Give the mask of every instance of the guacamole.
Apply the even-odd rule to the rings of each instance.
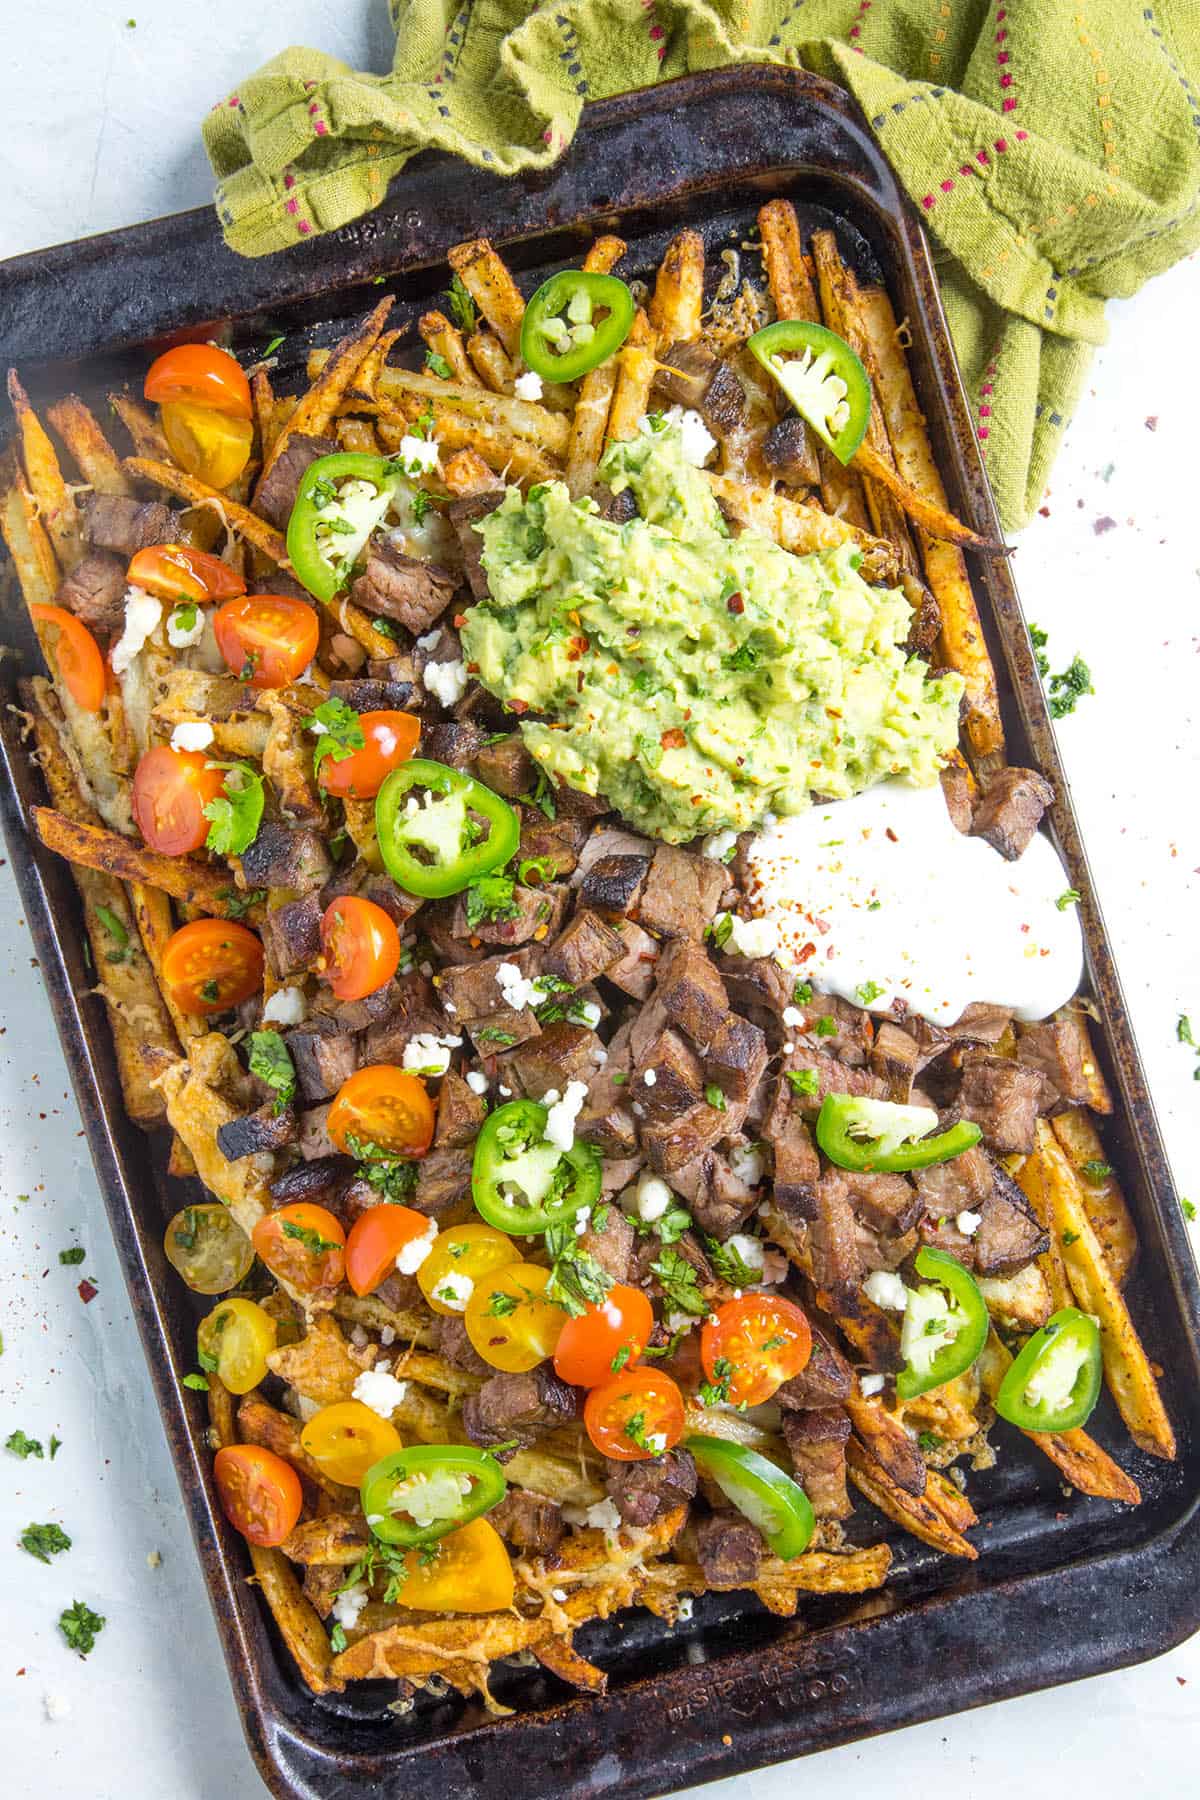
[[[462,633],[464,656],[481,683],[521,715],[524,743],[548,774],[590,794],[601,794],[632,823],[670,843],[803,810],[814,793],[842,799],[890,776],[930,785],[957,738],[962,680],[954,673],[931,679],[926,665],[901,650],[912,612],[900,591],[870,588],[860,577],[853,547],[798,558],[753,532],[732,539],[702,472],[685,461],[678,427],[661,424],[607,450],[599,471],[615,494],[631,488],[642,516],[622,524],[604,520],[591,500],[574,503],[561,482],[509,493],[480,525],[490,597],[469,611]]]

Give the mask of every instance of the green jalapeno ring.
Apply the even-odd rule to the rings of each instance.
[[[1006,1372],[994,1401],[997,1414],[1023,1431],[1059,1433],[1083,1427],[1098,1402],[1103,1376],[1100,1331],[1093,1317],[1071,1306],[1057,1311],[1046,1324],[1026,1342]],[[1046,1384],[1057,1364],[1073,1360],[1076,1368],[1069,1389],[1061,1377],[1058,1393],[1066,1396],[1057,1407],[1039,1393],[1039,1384]]]
[[[947,1253],[925,1245],[914,1258],[915,1271],[946,1290],[949,1300],[942,1316],[946,1322],[954,1321],[957,1328],[949,1338],[924,1351],[941,1332],[930,1333],[929,1326],[939,1321],[927,1297],[932,1289],[910,1289],[900,1344],[907,1361],[896,1378],[896,1395],[904,1401],[946,1384],[973,1366],[984,1348],[990,1327],[986,1303],[975,1279],[964,1266]]]
[[[411,758],[386,777],[376,798],[375,819],[380,855],[389,874],[404,890],[426,898],[442,898],[461,891],[478,878],[507,862],[519,845],[520,818],[510,805],[479,781],[461,771],[429,759]],[[406,800],[417,787],[438,798],[409,815]],[[487,833],[479,842],[471,842],[472,814],[477,814],[487,823]],[[422,861],[414,852],[414,846],[428,851],[430,860]]]
[[[773,1553],[785,1561],[800,1555],[809,1545],[815,1530],[815,1516],[810,1500],[801,1485],[756,1451],[714,1436],[694,1434],[684,1439],[684,1447],[691,1453],[702,1472],[718,1486],[725,1496],[762,1534]]]
[[[472,1190],[476,1209],[487,1223],[512,1236],[536,1234],[594,1204],[601,1193],[602,1171],[599,1157],[591,1146],[578,1140],[565,1152],[545,1140],[548,1109],[537,1101],[522,1099],[501,1106],[488,1116],[476,1141],[472,1173]],[[525,1203],[502,1192],[502,1184],[519,1187],[527,1181]]]
[[[631,290],[617,277],[579,270],[564,270],[549,278],[531,297],[523,314],[520,342],[521,357],[529,369],[546,379],[558,382],[572,381],[602,363],[622,345],[632,326],[635,308]],[[593,315],[602,308],[608,314],[597,323]],[[566,347],[560,351],[553,346],[563,342]]]
[[[395,463],[383,457],[361,452],[338,452],[316,459],[303,474],[287,525],[287,551],[296,578],[316,598],[327,605],[346,584],[348,570],[387,511],[396,490],[404,478]],[[375,487],[379,500],[378,517],[365,521],[365,527],[346,533],[346,547],[335,562],[316,540],[319,527],[335,513],[337,485],[350,480],[364,480]]]
[[[937,1119],[932,1109],[899,1106],[894,1103],[832,1092],[824,1097],[816,1125],[817,1142],[828,1159],[840,1167],[854,1171],[902,1172],[926,1167],[955,1158],[981,1140],[981,1128],[972,1121],[960,1120],[946,1131],[932,1136],[919,1136],[920,1115],[928,1115],[927,1130]]]
[[[849,343],[826,327],[804,320],[780,320],[749,337],[748,347],[781,388],[795,408],[842,464],[848,464],[861,444],[870,420],[872,397],[871,381],[860,359]],[[829,413],[824,411],[821,398],[834,399],[825,386],[831,378],[841,383],[845,391],[836,403],[846,409],[846,421],[836,430],[830,430]],[[789,362],[803,362],[806,352],[809,359],[801,369],[790,370]]]
[[[462,1445],[421,1444],[393,1452],[373,1465],[362,1479],[360,1494],[363,1511],[372,1534],[384,1543],[413,1547],[437,1541],[495,1506],[503,1498],[508,1486],[501,1465],[489,1452]],[[394,1492],[400,1483],[415,1477],[426,1479],[440,1476],[468,1478],[470,1491],[458,1495],[449,1512],[422,1526],[399,1515],[402,1508],[394,1509]]]

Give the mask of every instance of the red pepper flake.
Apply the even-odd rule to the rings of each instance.
[[[1038,515],[1047,518],[1051,516],[1050,508],[1044,505],[1038,509]]]
[[[797,961],[802,963],[812,958],[816,953],[816,948],[815,943],[809,942],[801,948],[797,954]]]
[[[466,665],[467,672],[471,674],[478,674],[480,670],[480,666],[478,662],[471,662]]]
[[[727,598],[727,610],[733,615],[742,615],[745,609],[744,600],[740,592],[735,592]]]
[[[892,842],[898,842],[898,838],[896,833],[891,827],[887,827],[885,833],[886,837]]]
[[[663,750],[672,749],[683,749],[686,745],[686,736],[681,727],[675,727],[662,732],[660,739],[660,745]]]
[[[91,1302],[98,1295],[98,1288],[89,1280],[85,1278],[78,1285],[78,1294],[85,1305]]]
[[[577,661],[590,647],[588,637],[581,635],[575,635],[568,640],[567,657],[568,661]]]
[[[509,710],[519,715],[526,713],[529,709],[529,703],[518,698],[514,698],[509,701],[508,706]]]
[[[461,629],[467,622],[467,614],[460,613],[453,616],[453,624],[456,629]]]
[[[691,804],[695,807],[703,804],[703,797],[699,795],[693,795],[691,798]]]

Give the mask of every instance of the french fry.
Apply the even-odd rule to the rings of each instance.
[[[887,489],[903,510],[932,537],[1003,555],[1007,553],[1004,544],[984,538],[960,522],[950,513],[909,486],[900,475],[892,462],[879,453],[865,438],[855,453],[854,464],[869,478]]]
[[[979,1285],[991,1316],[1007,1330],[1028,1333],[1038,1329],[1048,1320],[1054,1309],[1046,1277],[1035,1262],[1009,1277],[979,1277]]]
[[[473,451],[498,472],[519,483],[548,481],[561,477],[561,468],[531,443],[511,436],[482,419],[471,420],[460,414],[435,409],[433,434],[441,449],[452,454],[464,450]],[[381,416],[376,429],[385,448],[396,449],[409,428],[407,420]]]
[[[970,1529],[978,1523],[978,1517],[963,1491],[940,1470],[930,1469],[928,1473],[928,1482],[924,1496],[934,1507],[950,1528],[961,1533]]]
[[[454,453],[443,467],[443,481],[450,494],[456,497],[473,497],[484,493],[495,492],[502,484],[498,483],[496,475],[487,462],[472,449],[463,449]]]
[[[398,1309],[390,1306],[376,1294],[360,1296],[345,1292],[339,1294],[333,1309],[335,1317],[374,1331],[391,1330],[395,1339],[403,1344],[420,1344],[426,1347],[435,1346],[436,1338],[432,1315],[424,1309]]]
[[[275,400],[270,374],[266,368],[260,367],[254,370],[250,377],[251,396],[259,435],[260,454],[264,460],[270,455],[278,429],[274,414]]]
[[[264,448],[264,458],[257,493],[293,434],[320,436],[327,430],[361,366],[379,339],[393,303],[393,297],[385,296],[366,319],[354,328],[335,346],[309,390],[300,400],[268,450]]]
[[[270,1609],[284,1641],[309,1689],[316,1694],[344,1691],[344,1680],[333,1671],[329,1639],[314,1608],[306,1598],[286,1557],[278,1549],[249,1545],[249,1552],[257,1583]]]
[[[582,266],[587,273],[609,274],[627,252],[627,243],[615,234],[603,234],[594,240],[585,256]]]
[[[474,301],[483,317],[496,333],[508,355],[515,360],[519,357],[520,330],[526,304],[507,267],[487,239],[477,239],[455,246],[449,253],[448,262]]]
[[[211,1040],[201,1037],[190,1044],[188,1060],[178,1059],[163,1072],[160,1083],[166,1104],[168,1122],[190,1152],[201,1180],[210,1191],[220,1197],[247,1236],[251,1236],[256,1223],[273,1205],[267,1184],[273,1173],[273,1156],[266,1152],[231,1160],[224,1157],[217,1144],[217,1130],[238,1116],[237,1109],[205,1078],[204,1059]],[[215,1048],[223,1052],[229,1048],[224,1037]]]
[[[83,478],[97,494],[130,496],[136,491],[116,451],[105,436],[91,411],[78,396],[71,395],[47,409],[47,416],[54,430],[67,447]]]
[[[1136,1229],[1126,1200],[1116,1176],[1106,1159],[1099,1134],[1089,1113],[1081,1108],[1073,1108],[1051,1118],[1052,1130],[1078,1178],[1080,1190],[1090,1223],[1102,1247],[1106,1262],[1118,1286],[1123,1286],[1137,1254],[1138,1244]]]
[[[121,421],[129,435],[137,455],[168,462],[174,460],[165,436],[158,423],[144,405],[127,392],[113,392],[108,395],[111,407]]]
[[[590,493],[595,483],[598,465],[603,449],[613,394],[617,383],[618,365],[616,359],[610,357],[587,373],[581,381],[578,401],[573,414],[567,451],[566,480],[573,499],[579,499]]]
[[[854,1390],[844,1405],[855,1431],[871,1459],[897,1488],[917,1499],[926,1492],[929,1472],[917,1446],[897,1417],[888,1410],[878,1398],[863,1396],[856,1381]]]
[[[524,401],[491,391],[481,385],[471,386],[455,381],[445,381],[436,376],[390,367],[381,374],[378,384],[378,397],[381,402],[405,403],[413,396],[435,407],[437,416],[451,410],[485,422],[516,438],[524,439],[550,455],[558,457],[566,451],[570,428],[566,419],[535,402]]]
[[[466,345],[470,361],[482,385],[497,394],[511,395],[515,386],[516,369],[512,360],[497,336],[488,329],[480,329],[471,334]]]
[[[850,1478],[867,1499],[883,1513],[919,1539],[943,1553],[971,1560],[977,1560],[978,1551],[945,1517],[928,1493],[916,1496],[900,1486],[870,1454],[859,1439],[852,1436],[847,1445],[847,1464]]]
[[[705,253],[703,240],[698,232],[690,228],[681,231],[671,240],[658,270],[654,291],[647,308],[650,325],[656,333],[659,344],[668,347],[674,343],[693,340],[700,335],[705,267]]]
[[[295,1419],[266,1402],[255,1391],[239,1399],[236,1418],[239,1440],[271,1449],[340,1507],[351,1505],[357,1490],[331,1480],[302,1447],[300,1426]]]
[[[176,466],[140,456],[127,459],[124,466],[132,477],[158,487],[193,505],[212,505],[226,526],[263,553],[278,566],[289,566],[285,536],[248,508]]]
[[[551,1635],[533,1648],[533,1654],[541,1665],[560,1678],[582,1691],[598,1694],[606,1693],[608,1678],[604,1671],[584,1659],[567,1640]]]
[[[1004,742],[995,672],[987,649],[964,558],[958,547],[917,529],[927,582],[938,602],[942,616],[942,650],[948,664],[965,677],[967,702],[966,733],[976,758],[1003,756]],[[883,414],[898,469],[909,487],[945,509],[946,497],[903,351],[889,297],[882,289],[870,288],[859,294],[861,314],[874,357],[876,397]]]
[[[144,882],[203,913],[219,917],[242,917],[239,899],[229,873],[183,856],[166,856],[153,852],[132,840],[98,826],[79,822],[49,807],[36,806],[30,810],[33,826],[45,847],[80,867],[98,870],[129,882]],[[253,921],[262,915],[253,907],[246,916]]]
[[[380,455],[380,447],[373,422],[368,418],[347,416],[337,419],[334,429],[340,447],[343,451],[373,455]]]
[[[1042,1226],[1050,1235],[1050,1247],[1037,1258],[1036,1265],[1042,1274],[1049,1294],[1051,1313],[1072,1304],[1072,1294],[1053,1222],[1053,1211],[1049,1191],[1049,1171],[1046,1158],[1039,1145],[1023,1162],[1016,1173],[1016,1179]]]
[[[128,891],[142,943],[152,966],[165,1005],[174,1024],[179,1043],[186,1048],[190,1038],[202,1035],[208,1029],[203,1016],[184,1012],[172,998],[170,990],[163,980],[163,958],[167,943],[175,930],[169,898],[159,889],[142,882],[130,882]]]
[[[776,198],[760,208],[757,217],[763,248],[764,263],[768,286],[777,316],[781,320],[794,319],[819,323],[819,308],[816,293],[804,258],[797,216],[792,202]]]
[[[467,353],[467,348],[461,332],[441,311],[430,311],[420,318],[418,329],[430,355],[441,357],[449,366],[453,380],[462,385],[481,385],[479,377]]]
[[[351,400],[358,397],[368,401],[374,400],[376,396],[378,379],[392,348],[402,335],[402,331],[392,330],[381,334],[360,365],[347,392],[347,397]]]
[[[641,419],[647,412],[656,365],[655,358],[656,337],[646,313],[639,307],[624,346],[616,353],[617,375],[607,425],[607,442],[623,442],[633,438]]]
[[[848,542],[854,543],[864,556],[861,568],[865,580],[894,582],[899,572],[894,545],[869,535],[812,505],[725,476],[706,472],[711,488],[739,523],[770,538],[797,556],[837,548]]]
[[[25,477],[37,508],[37,513],[48,533],[61,568],[68,573],[77,565],[83,554],[81,527],[75,499],[64,481],[56,452],[28,398],[15,370],[9,369],[7,378],[8,392],[18,426]]]
[[[268,688],[258,697],[257,710],[266,713],[271,722],[262,757],[263,773],[278,796],[284,813],[299,823],[327,829],[327,820],[321,792],[313,771],[311,736],[306,739],[302,725],[284,701]]]
[[[1061,1470],[1072,1486],[1093,1497],[1116,1500],[1133,1505],[1140,1503],[1141,1495],[1137,1485],[1084,1430],[1076,1429],[1062,1433],[1028,1432],[1022,1433]],[[984,1390],[993,1403],[1013,1359],[993,1328],[977,1365]]]

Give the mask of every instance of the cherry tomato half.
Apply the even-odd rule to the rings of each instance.
[[[103,703],[107,682],[104,660],[94,636],[78,618],[66,609],[52,604],[35,601],[29,609],[34,620],[48,629],[51,653],[68,692],[80,708],[89,712],[99,711]]]
[[[550,1276],[547,1268],[522,1261],[508,1264],[474,1283],[464,1320],[468,1338],[480,1357],[494,1368],[508,1372],[527,1372],[553,1355],[567,1318],[562,1308],[542,1298]]]
[[[253,416],[249,381],[234,357],[229,352],[208,344],[190,343],[175,346],[162,354],[152,363],[144,382],[144,396],[153,403],[191,402],[225,415],[249,421]]]
[[[132,786],[131,807],[135,823],[149,848],[165,855],[184,855],[203,847],[211,824],[203,809],[224,792],[225,770],[212,765],[204,752],[172,749],[169,745],[157,745],[146,752],[137,763]]]
[[[242,1297],[232,1297],[218,1303],[200,1323],[196,1335],[202,1366],[217,1373],[223,1384],[232,1392],[239,1395],[247,1393],[260,1384],[268,1372],[267,1357],[277,1346],[277,1328],[275,1320],[257,1303]]]
[[[284,1542],[298,1521],[303,1503],[301,1483],[296,1471],[273,1451],[255,1444],[236,1444],[220,1448],[214,1460],[214,1475],[222,1508],[230,1523],[253,1545],[270,1548]]]
[[[206,1202],[182,1208],[170,1221],[164,1235],[164,1250],[168,1260],[193,1291],[209,1295],[226,1293],[238,1285],[250,1271],[254,1257],[250,1240],[224,1204]]]
[[[290,596],[262,594],[233,599],[220,606],[213,616],[213,628],[219,650],[230,669],[253,688],[262,690],[285,686],[301,674],[315,655],[319,640],[319,620],[314,607]]]
[[[758,1405],[769,1399],[781,1385],[805,1368],[811,1352],[811,1330],[805,1314],[796,1304],[780,1296],[752,1294],[725,1303],[718,1310],[715,1323],[704,1323],[701,1334],[701,1360],[709,1381],[727,1387],[727,1397],[733,1405]]]
[[[215,555],[183,544],[161,544],[142,549],[135,554],[128,565],[127,576],[129,583],[171,604],[189,601],[201,603],[227,600],[246,594],[245,582],[235,569]]]
[[[484,1517],[478,1517],[437,1541],[434,1556],[427,1545],[404,1554],[406,1577],[403,1586],[403,1605],[412,1609],[476,1614],[504,1610],[512,1606],[515,1585],[509,1553],[495,1528]]]
[[[329,1134],[342,1152],[352,1154],[349,1137],[374,1144],[386,1154],[414,1158],[424,1156],[432,1141],[435,1123],[434,1106],[420,1077],[389,1064],[373,1064],[355,1071],[342,1086],[331,1105],[326,1123]]]
[[[342,797],[368,799],[376,796],[388,773],[412,756],[420,738],[420,721],[404,712],[386,710],[361,713],[360,724],[365,740],[365,746],[338,761],[327,755],[319,763],[318,780],[329,793]]]
[[[183,1011],[202,1014],[223,1012],[257,991],[262,983],[264,958],[261,942],[253,932],[234,922],[205,917],[182,926],[168,941],[163,952],[162,979],[176,1005]]]
[[[637,1365],[655,1324],[650,1301],[640,1289],[618,1284],[610,1288],[603,1301],[589,1306],[584,1314],[566,1319],[554,1353],[555,1369],[560,1378],[572,1384],[591,1388],[610,1382],[614,1374]]]
[[[683,1395],[675,1382],[661,1371],[637,1369],[591,1390],[585,1403],[584,1420],[589,1439],[605,1455],[620,1461],[650,1460],[677,1445],[684,1431],[685,1415]]]
[[[254,1227],[251,1237],[254,1250],[272,1274],[298,1292],[308,1295],[337,1288],[343,1279],[345,1264],[345,1233],[339,1221],[328,1209],[312,1203],[300,1202],[285,1206],[263,1216]]]
[[[231,417],[207,406],[185,401],[164,403],[160,411],[160,425],[173,455],[182,467],[208,485],[219,490],[227,489],[244,470],[252,448],[253,426],[250,421]]]
[[[337,897],[327,908],[320,923],[323,961],[319,969],[338,1001],[361,1000],[386,985],[398,969],[401,951],[399,933],[391,917],[377,904],[358,895]]]
[[[520,1261],[520,1251],[514,1242],[503,1233],[483,1223],[471,1222],[453,1227],[439,1234],[430,1253],[417,1270],[417,1281],[430,1308],[441,1315],[463,1314],[477,1284],[506,1266]]]
[[[301,1446],[330,1480],[357,1488],[370,1468],[377,1462],[402,1448],[402,1441],[396,1428],[361,1401],[350,1400],[325,1406],[306,1423],[300,1434]]]
[[[373,1292],[396,1268],[396,1258],[405,1246],[427,1236],[432,1243],[436,1230],[431,1219],[413,1208],[399,1204],[383,1203],[368,1208],[354,1221],[347,1240],[345,1255],[346,1278],[355,1294],[363,1296]]]

